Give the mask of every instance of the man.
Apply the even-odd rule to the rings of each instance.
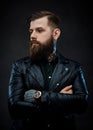
[[[74,118],[78,115],[82,113],[86,110],[88,102],[88,93],[87,88],[82,69],[80,64],[61,55],[56,49],[56,45],[59,37],[60,37],[61,31],[60,20],[58,16],[51,12],[47,11],[41,11],[34,14],[33,14],[30,20],[30,25],[29,29],[30,35],[30,43],[29,56],[24,58],[20,59],[13,64],[9,83],[9,93],[8,98],[9,110],[11,117],[13,120],[13,130],[24,130],[37,129],[35,128],[42,129],[59,129],[66,130],[70,129],[75,130],[75,122]]]

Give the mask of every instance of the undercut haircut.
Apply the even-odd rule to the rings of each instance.
[[[45,11],[40,11],[33,13],[29,20],[31,21],[29,22],[36,20],[40,18],[47,17],[48,19],[48,25],[54,28],[58,28],[61,29],[61,20],[58,15],[55,14],[49,11],[43,10]]]

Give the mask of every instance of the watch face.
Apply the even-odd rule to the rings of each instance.
[[[40,91],[36,91],[34,95],[35,98],[39,98],[41,96],[41,92]]]

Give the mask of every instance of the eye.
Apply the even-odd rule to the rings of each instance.
[[[41,33],[42,31],[43,33],[43,29],[38,29],[37,32]]]
[[[33,30],[29,29],[29,33],[32,34]]]
[[[41,33],[45,30],[42,28],[38,28],[35,30],[39,33]]]

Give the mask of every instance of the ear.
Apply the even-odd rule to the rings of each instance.
[[[59,28],[55,28],[53,31],[53,38],[56,40],[60,37],[61,31]]]

